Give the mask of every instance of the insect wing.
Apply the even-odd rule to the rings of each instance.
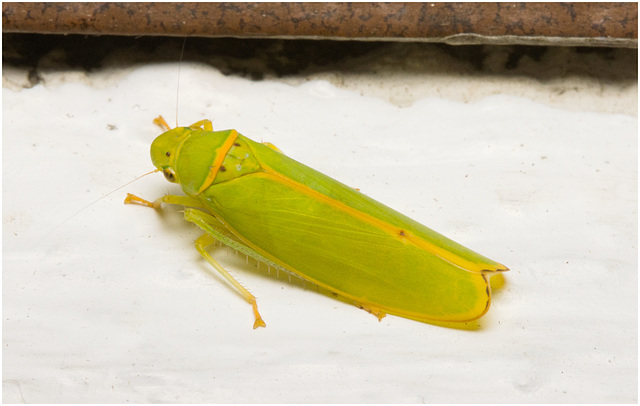
[[[421,321],[463,321],[476,319],[486,312],[490,303],[488,273],[506,268],[454,242],[368,197],[270,148],[243,137],[265,170],[211,186],[200,197],[239,239],[261,254],[304,278],[353,300],[362,306]]]

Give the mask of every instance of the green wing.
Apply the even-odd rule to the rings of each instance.
[[[399,213],[324,175],[262,145],[242,137],[250,144],[264,171],[247,175],[210,186],[200,197],[212,211],[237,238],[265,257],[301,276],[369,308],[422,321],[464,321],[476,319],[486,312],[491,302],[487,274],[507,268],[456,243]]]

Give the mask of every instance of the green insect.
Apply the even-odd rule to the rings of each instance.
[[[169,182],[180,184],[187,196],[168,195],[151,202],[129,194],[125,202],[159,208],[162,203],[186,205],[184,216],[203,230],[204,234],[195,241],[196,250],[253,305],[255,328],[266,326],[258,311],[256,298],[211,257],[206,248],[218,241],[274,268],[285,270],[351,300],[381,319],[386,313],[424,322],[465,322],[479,318],[488,311],[491,299],[490,277],[509,268],[472,251],[353,189],[286,156],[271,144],[252,141],[234,130],[214,131],[210,120],[202,120],[188,127],[170,128],[161,116],[154,121],[166,130],[151,144],[151,157],[153,164]]]

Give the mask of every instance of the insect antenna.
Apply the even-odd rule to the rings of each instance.
[[[178,127],[178,118],[179,100],[180,78],[180,76],[181,66],[184,54],[187,37],[185,35],[185,37],[183,41],[182,47],[179,59],[178,72],[177,84],[176,97],[176,127]]]
[[[67,218],[56,226],[50,230],[37,240],[38,242],[43,239],[63,225],[73,218],[78,215],[85,210],[99,201],[107,197],[117,191],[142,178],[143,177],[160,171],[160,169],[156,169],[137,177],[134,179],[107,193],[86,205]]]

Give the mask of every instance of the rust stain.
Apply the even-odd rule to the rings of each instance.
[[[615,40],[626,40],[622,46],[637,47],[637,3],[352,3],[76,3],[3,3],[3,32],[30,32],[34,33],[195,36],[206,37],[258,37],[381,40],[444,41],[448,39],[462,43],[477,40],[479,44],[496,38],[511,38],[516,44],[518,38],[581,38],[594,40],[588,45],[597,45],[598,41],[615,44]]]

